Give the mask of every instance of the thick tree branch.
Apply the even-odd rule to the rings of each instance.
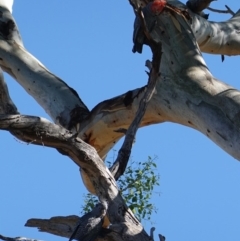
[[[72,123],[81,122],[80,135],[85,141],[92,145],[98,150],[101,157],[104,157],[109,150],[123,134],[117,131],[122,128],[127,130],[135,113],[143,94],[145,87],[128,92],[124,95],[103,102],[99,104],[91,111],[91,115],[88,116],[88,110],[78,97],[75,92],[59,79],[48,71],[44,66],[24,49],[16,43],[3,39],[0,43],[0,55],[2,59],[0,62],[4,69],[14,76],[19,83],[36,99],[49,114],[56,123],[59,122],[64,126],[68,128],[71,121],[71,113],[76,118]],[[226,54],[238,54],[240,50],[239,38],[237,32],[233,30],[240,28],[238,19],[240,14],[236,14],[233,18],[224,23],[214,23],[195,15],[190,12],[192,19],[192,28],[201,48],[208,52]],[[171,121],[190,126],[200,130],[201,132],[206,133],[206,130],[201,130],[196,124],[192,125],[190,118],[179,116],[164,108],[169,108],[169,104],[165,100],[171,101],[170,103],[175,105],[175,99],[167,96],[162,101],[162,96],[166,95],[168,91],[164,86],[156,89],[160,95],[155,95],[149,104],[141,124],[143,126],[166,121]],[[228,86],[218,82],[214,79],[212,88],[217,95],[223,90],[228,93],[228,98],[231,103],[230,93],[232,88]],[[169,3],[182,9],[186,9],[185,5],[173,0]],[[194,86],[195,92],[204,92],[205,90],[198,86]],[[219,36],[215,35],[214,32],[222,32],[224,41],[220,40]],[[228,108],[233,108],[229,106],[223,111],[226,111],[225,115],[228,115]],[[215,141],[219,144],[218,138],[210,136]],[[218,86],[222,87],[219,89],[214,89]],[[186,93],[178,93],[180,96]],[[222,100],[225,94],[221,94]],[[225,44],[221,44],[226,40]],[[173,81],[172,85],[176,85]]]
[[[20,41],[12,41],[18,36],[10,33],[15,32],[16,26],[12,22],[0,30],[0,64],[4,70],[13,76],[38,102],[49,114],[55,122],[69,128],[70,124],[80,122],[79,137],[59,125],[54,124],[43,118],[17,115],[0,115],[0,129],[10,131],[20,139],[29,143],[53,147],[71,158],[86,174],[99,199],[105,208],[111,223],[110,229],[112,237],[117,240],[149,240],[148,236],[141,225],[126,206],[117,188],[114,178],[105,166],[98,154],[103,158],[108,151],[122,135],[118,130],[122,128],[128,129],[138,108],[140,101],[143,97],[146,87],[128,92],[121,96],[102,102],[95,107],[89,115],[86,107],[75,92],[67,84],[51,73],[37,60],[24,49]],[[202,50],[217,53],[239,54],[239,38],[235,32],[238,26],[239,13],[226,23],[220,24],[210,23],[190,12],[192,20],[192,30],[189,25],[190,19],[186,19],[186,15],[181,11],[176,12],[168,10],[159,15],[153,14],[149,5],[143,10],[147,28],[151,30],[150,36],[156,42],[162,44],[163,56],[160,70],[161,74],[158,78],[155,91],[141,123],[141,126],[168,121],[179,123],[196,129],[210,138],[235,158],[240,159],[240,133],[239,110],[240,103],[239,92],[231,87],[215,79],[211,74],[202,58],[201,53],[195,40],[195,36]],[[17,112],[2,81],[4,94],[2,96],[4,100],[1,106],[1,113],[13,113]],[[228,38],[229,42],[223,43],[221,50],[214,52],[221,44],[215,38],[214,32],[225,25],[226,29],[224,36],[234,29],[233,34]],[[185,9],[185,6],[176,1],[168,1]],[[78,119],[72,122],[71,115]],[[204,33],[198,34],[198,30],[202,29]],[[4,16],[6,10],[2,9],[2,12]],[[7,16],[2,22],[6,23]],[[5,107],[9,104],[12,108]],[[231,47],[226,46],[230,43]]]
[[[184,4],[177,0],[169,0],[168,3],[169,4],[183,10],[183,9],[188,10],[191,16],[192,20],[188,22],[192,25],[191,26],[192,30],[202,52],[213,54],[227,55],[231,56],[240,54],[240,38],[239,34],[240,24],[239,17],[240,19],[240,11],[237,12],[233,17],[226,21],[218,22],[211,21],[211,22],[195,13],[189,8]],[[206,0],[193,0],[194,4],[200,4],[200,6],[207,5],[206,3],[211,2],[210,0],[204,1]],[[134,3],[137,2],[143,6],[146,6],[147,4],[140,0],[129,0]],[[147,0],[148,4],[151,0]]]
[[[79,98],[75,91],[68,86],[67,84],[51,73],[35,58],[24,49],[14,20],[9,12],[5,9],[1,9],[2,15],[1,19],[2,23],[2,28],[0,28],[2,40],[0,43],[0,54],[1,58],[0,64],[4,70],[14,77],[25,89],[30,95],[32,95],[51,117],[56,123],[59,123],[65,127],[70,128],[77,123],[81,122],[87,116],[89,112],[87,108]],[[240,53],[239,41],[240,41],[237,31],[240,27],[239,14],[238,12],[233,18],[226,22],[219,23],[209,22],[197,15],[191,14],[193,21],[192,28],[202,51],[219,54],[235,55]],[[168,3],[181,8],[186,8],[186,6],[175,0],[172,0]],[[223,36],[222,40],[216,33],[221,32]],[[157,123],[162,120],[158,120],[153,121]],[[61,98],[63,94],[66,98]],[[153,122],[150,120],[149,124]],[[140,3],[144,4],[144,1]]]
[[[141,98],[142,98],[145,87],[128,92],[124,95],[103,102],[99,104],[91,111],[91,115],[88,117],[88,110],[78,97],[76,93],[57,77],[49,72],[45,67],[22,47],[14,42],[4,39],[0,43],[0,53],[1,59],[0,63],[4,70],[8,72],[36,99],[56,123],[60,122],[60,124],[68,128],[71,123],[81,122],[80,135],[84,140],[92,145],[98,150],[101,157],[104,157],[109,150],[123,134],[117,131],[122,128],[128,129],[132,119]],[[213,53],[230,54],[238,54],[240,50],[239,38],[237,32],[233,30],[240,28],[238,19],[240,14],[236,14],[233,18],[224,23],[214,23],[195,15],[190,12],[192,19],[192,28],[202,50]],[[191,121],[168,110],[164,110],[168,104],[165,100],[171,101],[170,103],[175,105],[175,100],[168,96],[162,100],[163,92],[168,92],[164,86],[158,89],[159,96],[155,95],[153,99],[149,104],[145,115],[142,121],[141,126],[167,121],[171,121],[190,126],[194,126],[194,128],[199,129],[197,125],[190,125]],[[219,93],[223,90],[229,93],[232,88],[228,86],[213,80],[215,83],[211,88],[221,85],[221,90],[214,90],[215,93]],[[182,9],[187,9],[184,5],[177,1],[170,1],[170,3]],[[219,36],[215,35],[214,32],[222,32],[224,41],[220,40]],[[199,86],[195,86],[195,92],[206,91]],[[210,137],[218,143],[218,138]],[[224,111],[228,114],[228,106]],[[74,117],[75,121],[72,121],[71,114]],[[206,134],[206,130],[199,130]],[[84,117],[87,120],[83,121]]]
[[[33,96],[36,100],[45,110],[54,121],[54,122],[59,123],[63,126],[68,127],[71,120],[71,114],[73,110],[77,108],[81,108],[84,116],[86,116],[88,112],[87,108],[83,106],[85,106],[81,101],[76,92],[67,85],[67,84],[57,77],[49,72],[41,63],[27,52],[24,48],[19,45],[15,43],[9,44],[8,42],[0,40],[0,57],[1,55],[0,64],[4,70],[14,77],[24,88],[29,94]],[[14,65],[14,68],[9,66]]]
[[[10,97],[6,83],[5,84],[3,73],[1,67],[0,70],[0,114],[17,114],[19,113],[16,106],[15,105],[11,99],[11,97]]]
[[[125,204],[117,188],[115,180],[98,155],[95,149],[80,139],[75,137],[72,133],[60,126],[52,123],[43,118],[29,116],[13,115],[0,115],[0,129],[10,131],[21,140],[30,143],[40,145],[44,145],[49,147],[53,147],[60,150],[67,155],[80,167],[84,170],[95,189],[97,195],[102,204],[107,203],[108,210],[107,211],[110,222],[115,226],[112,226],[118,229],[119,227],[122,232],[120,236],[116,233],[113,235],[118,235],[118,240],[121,240],[122,235],[129,232],[128,227],[131,227],[131,232],[135,233],[136,239],[144,240],[148,237],[139,222]]]
[[[71,215],[71,216],[64,217],[60,216],[56,217],[53,217],[49,219],[35,219],[33,218],[28,220],[25,225],[27,227],[36,227],[38,228],[40,232],[45,232],[53,234],[59,236],[69,238],[72,234],[75,228],[76,224],[79,220],[80,219],[79,217],[75,215]]]
[[[161,76],[162,80],[157,82],[156,93],[149,103],[144,117],[140,126],[168,121],[179,123],[196,129],[207,136],[236,159],[240,159],[239,145],[240,141],[239,125],[238,121],[240,101],[239,100],[240,92],[232,87],[219,81],[211,75],[194,40],[193,34],[190,30],[186,21],[176,20],[177,15],[169,19],[166,14],[162,14],[167,18],[162,17],[159,32],[153,31],[155,38],[163,38],[164,44],[163,48],[164,56],[161,68]],[[144,86],[143,88],[131,91],[121,96],[102,102],[93,109],[89,118],[82,125],[80,132],[81,137],[96,148],[100,156],[104,156],[120,137],[122,134],[116,131],[121,128],[127,129],[130,124],[139,105],[139,102],[143,95]],[[150,16],[150,27],[156,18]],[[172,31],[168,26],[171,20]],[[165,33],[161,36],[161,31]]]
[[[34,57],[23,47],[20,36],[18,32],[16,24],[10,13],[7,9],[0,8],[0,65],[3,69],[5,71],[18,81],[21,86],[38,102],[54,121],[55,123],[59,123],[66,128],[71,128],[78,121],[80,121],[88,115],[89,111],[79,97],[76,91],[71,88],[62,80],[53,74],[39,61]]]
[[[75,229],[77,224],[82,223],[83,219],[75,215],[73,215],[64,217],[63,216],[53,217],[49,219],[32,219],[28,220],[25,226],[30,227],[36,227],[38,228],[40,232],[46,232],[55,235],[63,237],[70,238],[72,235]],[[103,241],[106,240],[111,240],[111,231],[106,229],[102,228],[99,232],[97,237],[94,239],[90,239],[93,240]],[[79,237],[78,233],[77,236],[71,237],[74,239],[83,241],[89,238],[90,237],[84,237],[84,233],[86,236],[88,232],[82,233],[87,230],[84,230],[84,226],[82,226],[80,230],[83,235],[83,237]],[[91,217],[87,214],[88,215],[88,219],[84,220],[87,224],[86,225],[91,225],[88,220],[92,221]],[[21,241],[19,240],[11,239],[13,240],[5,240],[8,241]],[[28,240],[31,241],[33,240]]]
[[[236,55],[240,55],[240,38],[239,34],[240,24],[240,10],[231,18],[225,22],[210,22],[200,16],[198,17],[195,15],[191,15],[193,20],[191,26],[200,48],[202,52],[213,54],[230,55],[228,56]]]

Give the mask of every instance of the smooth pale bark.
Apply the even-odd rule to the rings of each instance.
[[[87,108],[80,99],[77,93],[72,89],[63,81],[59,78],[50,72],[36,59],[31,55],[21,46],[15,43],[9,43],[5,41],[0,40],[0,55],[1,57],[0,64],[4,70],[17,80],[20,85],[23,86],[27,93],[34,97],[34,98],[44,109],[54,121],[55,123],[59,123],[63,126],[68,127],[71,119],[71,112],[76,108],[81,108],[84,116],[86,116],[89,112]]]
[[[203,18],[195,15],[193,18],[192,29],[197,40],[200,48],[202,52],[213,54],[219,54],[232,56],[233,55],[240,55],[240,11],[238,11],[232,18],[225,22],[220,22],[218,23],[214,22],[210,22]]]
[[[165,27],[169,29],[173,26],[177,29],[164,38],[165,43],[163,53],[163,58],[160,71],[162,75],[157,84],[156,88],[156,92],[150,102],[142,122],[142,126],[159,122],[168,121],[179,123],[196,129],[207,136],[236,159],[240,159],[239,145],[240,141],[238,115],[239,117],[240,92],[227,84],[221,82],[212,76],[207,67],[196,44],[192,41],[194,37],[193,35],[183,38],[184,30],[187,26],[176,26],[176,21],[173,17],[169,19],[165,23]],[[130,124],[142,96],[144,88],[142,88],[110,100],[105,101],[94,108],[89,119],[83,122],[81,131],[83,139],[95,147],[102,157],[105,155],[119,137],[118,128],[126,128]],[[160,38],[156,34],[155,38]]]
[[[114,179],[100,158],[105,156],[109,150],[123,134],[120,129],[128,129],[134,117],[145,91],[146,86],[98,104],[90,113],[87,108],[75,92],[63,81],[51,73],[34,57],[23,47],[15,25],[3,24],[7,30],[0,37],[0,66],[17,80],[25,89],[45,110],[56,124],[50,122],[43,118],[17,115],[3,115],[0,119],[0,128],[9,131],[22,140],[32,143],[56,148],[62,153],[69,156],[86,174],[85,185],[91,185],[94,189],[102,204],[107,203],[107,213],[111,223],[110,230],[113,240],[150,240],[148,236],[141,225],[128,209],[119,193]],[[191,29],[182,15],[171,12],[164,12],[157,17],[153,17],[147,8],[145,14],[147,24],[150,28],[156,19],[160,28],[155,28],[151,34],[152,38],[162,43],[163,56],[160,69],[161,75],[157,81],[156,90],[149,104],[141,124],[143,126],[169,121],[191,127],[203,133],[232,156],[240,161],[240,139],[239,126],[240,92],[214,78],[209,71],[201,55],[199,45],[202,51],[233,55],[239,54],[238,19],[238,14],[228,22],[218,24],[210,22],[191,12],[192,22]],[[16,114],[17,110],[7,93],[7,89],[2,80],[3,92],[0,108],[2,114]],[[75,123],[80,122],[79,134],[77,138],[68,130],[63,127],[69,128],[71,121]],[[215,37],[214,31],[218,31],[220,27],[224,37],[229,37],[228,41],[223,42]],[[7,10],[2,8],[2,23],[8,23],[7,19],[12,17]],[[167,1],[173,5],[184,6],[177,1]],[[77,113],[74,119],[72,114],[75,110]],[[13,111],[8,111],[9,104]]]
[[[219,22],[209,21],[199,15],[192,12],[188,10],[191,16],[192,20],[191,27],[196,38],[200,48],[202,52],[213,54],[230,55],[228,56],[236,55],[240,55],[240,11],[237,12],[233,17],[228,20],[223,22]],[[169,0],[168,2],[173,5],[183,9],[187,9],[186,5],[185,5],[178,1],[174,0]],[[206,2],[201,0],[199,1],[195,0],[192,2],[196,2],[196,4],[201,6],[201,2]]]
[[[131,122],[137,109],[139,102],[143,95],[144,87],[128,92],[123,95],[103,102],[99,104],[91,111],[90,116],[88,109],[71,88],[67,84],[51,73],[35,58],[30,54],[21,46],[10,40],[2,39],[0,42],[0,54],[1,58],[0,65],[18,81],[39,103],[56,123],[68,128],[71,120],[71,113],[75,108],[79,107],[78,122],[81,122],[79,136],[84,140],[95,147],[101,157],[104,157],[112,146],[124,135],[117,131],[121,128],[127,129]],[[175,108],[182,108],[186,105],[176,100],[169,86],[174,89],[174,93],[178,95],[182,101],[186,101],[186,94],[191,96],[187,98],[189,102],[198,105],[201,101],[207,104],[205,108],[215,116],[217,109],[212,109],[212,102],[217,104],[216,99],[225,105],[223,109],[223,116],[229,116],[231,121],[236,118],[238,104],[238,91],[229,86],[222,83],[215,79],[212,80],[213,84],[209,85],[210,91],[201,85],[197,85],[191,80],[191,76],[187,77],[182,76],[179,80],[169,80],[168,83],[158,85],[157,93],[150,102],[142,122],[141,126],[170,121],[190,126],[198,130],[207,135],[222,148],[234,157],[239,159],[238,150],[238,146],[225,141],[221,136],[229,140],[228,130],[234,128],[226,121],[221,121],[221,128],[226,133],[218,135],[219,131],[215,130],[219,124],[213,125],[210,119],[198,113],[199,108],[194,108],[194,114],[191,109],[185,107],[184,116],[172,110]],[[198,15],[190,12],[192,19],[192,28],[202,50],[223,54],[239,54],[240,45],[237,33],[238,27],[238,15],[226,22],[219,23],[209,22]],[[208,37],[210,32],[221,27],[225,31],[221,31],[225,39],[230,38],[228,42],[222,42],[220,38]],[[173,5],[183,8],[183,4],[177,1],[168,1]],[[188,89],[181,85],[187,81],[190,79]],[[239,138],[238,132],[233,135],[236,144]],[[200,91],[202,96],[198,97],[198,101],[194,100]],[[228,44],[231,40],[236,47]],[[166,72],[169,67],[168,65],[162,72]],[[198,67],[193,71],[199,71]],[[206,100],[205,93],[209,98]],[[185,88],[186,92],[181,89]],[[230,32],[234,32],[231,36]],[[61,98],[64,94],[65,98]]]
[[[1,99],[0,106],[1,113],[0,118],[0,129],[9,131],[19,139],[25,142],[37,145],[42,145],[56,149],[61,153],[70,157],[86,174],[90,183],[99,199],[105,212],[104,215],[107,213],[108,218],[112,225],[105,234],[101,229],[101,239],[107,239],[124,240],[134,236],[134,240],[149,240],[148,236],[139,222],[134,216],[131,211],[126,205],[118,190],[115,180],[100,158],[95,149],[83,141],[75,134],[66,129],[43,118],[31,116],[16,115],[12,114],[18,112],[8,93],[8,89],[4,82],[3,75],[0,75],[0,87],[2,87],[0,94]],[[31,219],[27,222],[27,226],[39,227],[41,231],[49,232],[56,235],[70,237],[70,236],[79,217],[55,217],[48,220]],[[96,211],[94,208],[87,218],[83,219],[82,228],[87,227],[96,216]],[[11,238],[0,236],[0,239],[11,241],[20,240],[19,238]],[[32,240],[25,238],[20,238],[24,240]],[[8,103],[7,108],[5,103]],[[93,216],[93,219],[88,218]],[[11,114],[7,115],[9,111]]]
[[[74,109],[80,113],[79,122],[90,112],[79,97],[76,91],[68,86],[65,82],[53,74],[38,60],[33,56],[24,48],[15,22],[8,10],[0,7],[1,16],[0,19],[0,28],[3,30],[0,37],[0,65],[4,71],[11,75],[26,91],[29,94],[39,103],[53,120],[56,123],[58,123],[67,128],[71,125],[71,117],[74,113]]]

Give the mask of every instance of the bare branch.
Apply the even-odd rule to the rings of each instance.
[[[164,236],[160,234],[159,235],[159,240],[161,241],[165,241],[166,240],[165,236]]]
[[[46,232],[55,235],[63,237],[70,238],[75,228],[75,227],[79,220],[79,217],[75,215],[71,215],[71,216],[64,217],[60,216],[56,217],[53,217],[49,219],[30,219],[26,222],[25,226],[28,227],[36,227],[38,228],[40,232]]]
[[[12,238],[1,235],[0,234],[0,239],[6,241],[41,241],[43,240],[39,240],[23,237],[18,237]]]
[[[128,208],[125,203],[118,190],[115,180],[98,155],[95,149],[78,138],[67,130],[42,118],[29,116],[13,115],[2,115],[0,118],[0,129],[11,131],[15,136],[24,141],[34,144],[41,145],[43,142],[45,146],[53,147],[57,149],[62,153],[69,156],[87,175],[92,186],[95,188],[96,194],[103,206],[108,208],[107,212],[110,222],[116,226],[121,225],[121,223],[125,223],[134,232],[138,232],[136,239],[144,240],[148,237],[146,233],[139,222]],[[124,229],[124,231],[121,235],[128,231],[128,229]]]
[[[89,238],[87,235],[86,229],[84,230],[84,227],[87,228],[87,224],[89,228],[92,224],[93,218],[96,216],[92,212],[83,216],[86,216],[81,218],[75,215],[68,216],[64,217],[64,216],[53,217],[49,219],[29,219],[25,225],[25,226],[30,227],[36,227],[38,228],[40,232],[45,232],[62,237],[83,241],[86,240],[98,240],[98,241],[102,240],[102,241],[110,239],[111,241],[111,231],[107,229],[102,228],[95,234],[96,239],[93,237]],[[8,241],[23,241],[21,240],[11,239],[9,240],[5,240]],[[78,231],[84,235],[80,238]],[[39,241],[37,240],[22,240],[25,241]],[[78,228],[83,228],[79,230]],[[75,229],[76,233],[74,231]],[[82,232],[85,231],[85,233]]]
[[[233,11],[226,5],[225,6],[229,12],[230,13],[233,15],[237,14],[233,12],[235,11]]]
[[[150,230],[150,236],[152,241],[154,241],[154,235],[155,227],[152,227]]]
[[[147,28],[144,18],[144,16],[140,8],[138,9],[139,17],[141,20],[144,32],[149,41],[150,46],[152,50],[153,55],[152,66],[149,78],[148,84],[145,91],[146,91],[141,100],[137,111],[135,117],[127,131],[125,139],[122,146],[119,151],[117,158],[110,170],[114,176],[116,181],[124,172],[126,168],[131,152],[132,146],[134,142],[135,136],[147,108],[147,106],[152,97],[155,90],[157,81],[160,75],[159,71],[161,59],[161,43],[157,43],[152,39],[149,31]]]
[[[48,146],[58,149],[62,153],[68,156],[81,168],[88,178],[85,186],[89,182],[107,212],[111,225],[110,229],[112,237],[121,240],[127,240],[133,236],[133,240],[148,240],[149,238],[142,226],[127,207],[118,191],[114,178],[104,164],[97,152],[103,157],[108,151],[123,134],[116,130],[123,129],[128,129],[134,114],[128,113],[136,113],[140,101],[145,94],[146,87],[131,91],[121,96],[103,102],[96,106],[90,113],[75,91],[70,88],[67,84],[51,73],[37,60],[26,51],[20,43],[14,42],[10,30],[15,30],[15,25],[2,25],[0,47],[0,64],[4,70],[12,75],[42,106],[56,122],[66,127],[81,122],[79,129],[79,137],[65,129],[42,118],[17,115],[0,115],[0,129],[11,131],[18,138],[29,143]],[[159,15],[152,14],[148,6],[143,9],[146,28],[152,30],[149,35],[156,43],[162,43],[163,57],[160,70],[161,74],[156,85],[156,89],[140,125],[145,125],[170,121],[189,126],[200,131],[214,141],[234,157],[240,159],[239,145],[240,136],[239,109],[240,103],[239,92],[215,79],[208,70],[194,37],[196,37],[202,49],[208,49],[213,43],[216,50],[219,43],[214,42],[214,37],[210,36],[211,41],[206,41],[206,32],[217,29],[211,24],[207,25],[203,35],[197,33],[196,29],[202,27],[205,22],[191,13],[193,17],[192,31],[182,11],[166,11]],[[233,53],[239,53],[239,38],[234,35],[236,39],[232,38],[231,48],[235,47]],[[8,95],[3,83],[3,99],[9,102],[13,112],[17,112]],[[233,27],[237,27],[240,13],[238,13],[231,19]],[[1,113],[12,113],[2,104]],[[154,62],[155,78],[158,71],[159,63]],[[96,226],[97,230],[102,220],[102,215]],[[229,52],[229,47],[221,52]],[[219,24],[219,28],[224,26]],[[127,114],[129,118],[124,118]]]
[[[0,114],[17,114],[19,113],[17,109],[17,108],[13,102],[10,97],[6,83],[5,84],[3,73],[1,67],[0,69]]]
[[[226,6],[228,5],[225,5],[227,9],[228,10],[220,10],[208,7],[207,9],[213,12],[227,14],[231,14],[233,16],[236,14],[228,7]]]
[[[209,7],[210,3],[214,1],[217,1],[215,0],[188,0],[186,4],[193,12],[198,13]]]

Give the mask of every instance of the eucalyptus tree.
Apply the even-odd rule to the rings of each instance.
[[[49,220],[31,219],[27,222],[27,226],[36,226],[43,231],[72,239],[83,240],[105,239],[122,240],[146,240],[153,239],[152,233],[148,235],[139,221],[127,206],[118,189],[116,181],[124,173],[131,151],[132,144],[138,127],[165,122],[172,122],[193,128],[207,136],[231,156],[239,160],[240,156],[239,107],[239,91],[220,81],[211,74],[202,56],[202,52],[221,55],[223,60],[225,55],[238,55],[240,51],[239,24],[240,12],[234,13],[228,6],[226,11],[234,15],[229,20],[219,23],[209,21],[203,11],[213,0],[190,0],[185,4],[175,0],[129,0],[129,7],[133,8],[136,17],[134,27],[134,52],[141,52],[143,43],[151,48],[153,59],[146,62],[149,72],[149,77],[147,85],[102,102],[98,104],[90,111],[81,99],[77,92],[66,83],[47,69],[44,65],[25,49],[16,23],[11,13],[13,1],[1,1],[0,3],[0,64],[1,70],[12,76],[37,102],[48,114],[53,122],[37,116],[22,115],[9,95],[7,86],[1,73],[0,129],[8,131],[20,140],[57,149],[59,153],[67,156],[76,163],[80,170],[84,184],[89,191],[98,197],[99,202],[93,210],[80,218],[76,216],[60,217],[54,217]],[[104,158],[117,141],[125,135],[125,140],[116,160],[111,168],[106,168]],[[165,238],[160,235],[160,241]]]

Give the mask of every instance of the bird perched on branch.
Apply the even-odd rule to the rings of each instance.
[[[142,11],[143,14],[143,16],[146,11],[150,11],[152,15],[153,19],[154,19],[155,16],[161,13],[166,6],[167,4],[166,0],[153,0],[155,1],[151,2],[145,7],[142,10],[141,9],[136,10],[136,16],[134,24],[133,41],[134,45],[132,51],[133,53],[138,52],[138,53],[142,53],[142,51],[143,45],[148,43],[148,40],[144,32],[143,19],[141,19],[140,15],[140,11]]]
[[[160,14],[163,10],[167,4],[166,0],[155,0],[151,3],[151,7],[150,7],[152,12],[157,15],[158,14]]]
[[[134,53],[139,52],[137,53],[142,53],[143,43],[144,45],[146,41],[146,37],[143,30],[141,21],[139,17],[140,16],[136,16],[134,23],[133,41],[134,45],[132,51]]]

